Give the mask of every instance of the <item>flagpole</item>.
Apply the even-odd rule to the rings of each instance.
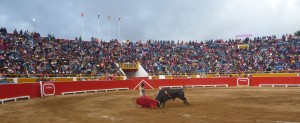
[[[108,21],[109,33],[109,40],[107,41],[110,41],[110,16],[108,16]]]
[[[121,22],[120,24],[121,20],[121,17],[119,17],[119,41],[121,41],[121,30],[120,32],[121,28],[121,24],[120,26]]]
[[[98,15],[98,39],[99,41],[99,36],[100,28],[99,30],[100,26],[100,15]]]
[[[82,18],[82,41],[84,41],[84,22],[83,13],[81,14]]]
[[[36,32],[36,28],[35,19],[33,17],[32,21],[33,19],[34,31],[35,32]]]

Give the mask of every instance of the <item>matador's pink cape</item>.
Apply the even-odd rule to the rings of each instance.
[[[152,108],[155,108],[158,102],[157,101],[150,98],[146,96],[142,96],[138,98],[137,97],[136,104],[137,104],[144,108],[150,108],[148,107]]]

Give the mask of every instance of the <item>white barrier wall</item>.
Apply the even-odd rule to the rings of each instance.
[[[18,78],[13,78],[13,82],[16,83],[18,83]]]
[[[159,79],[165,79],[165,75],[159,75]]]

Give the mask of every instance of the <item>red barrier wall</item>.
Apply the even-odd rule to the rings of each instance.
[[[55,87],[55,95],[59,95],[63,92],[79,91],[86,90],[94,90],[114,88],[121,88],[138,89],[138,85],[142,80],[135,79],[133,80],[127,80],[105,81],[87,81],[65,82],[58,82],[54,83]],[[145,89],[151,89],[150,85],[154,88],[159,88],[159,86],[171,86],[194,85],[211,85],[224,84],[228,84],[228,86],[237,86],[237,78],[192,78],[190,79],[165,79],[145,80],[149,85],[145,84]],[[24,83],[22,84],[4,84],[0,85],[0,99],[21,96],[29,95],[31,98],[36,97],[40,97],[40,87],[39,83]],[[300,84],[300,77],[254,77],[250,79],[250,86],[259,86],[259,84]]]
[[[224,84],[228,84],[228,86],[236,86],[237,84],[237,78],[200,78],[202,79],[196,78],[192,78],[194,79],[162,79],[146,80],[144,80],[154,88],[159,88],[161,86],[174,86],[191,85],[211,85]],[[136,85],[135,86],[141,82],[141,80],[131,80],[132,85]],[[147,89],[151,89],[146,83],[145,88]],[[131,88],[129,89],[135,89],[133,88],[135,87]],[[136,89],[138,89],[137,87]]]
[[[261,84],[300,84],[300,77],[252,77],[250,80],[250,86],[259,86]]]
[[[56,95],[60,95],[62,91],[63,92],[79,91],[86,90],[97,90],[101,89],[118,88],[130,88],[131,85],[130,81],[126,80],[118,80],[114,81],[85,81],[67,82],[60,82],[54,83],[56,91],[55,93]]]
[[[26,96],[27,95],[31,97],[31,98],[36,97],[40,97],[40,84],[38,83],[24,83],[20,84],[1,84],[0,87],[0,99],[7,98],[22,96]]]

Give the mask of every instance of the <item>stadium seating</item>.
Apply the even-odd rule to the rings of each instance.
[[[26,77],[37,78],[42,76],[55,77],[77,76],[81,75],[88,76],[103,76],[114,75],[121,76],[124,74],[121,68],[125,68],[128,70],[136,70],[136,64],[140,63],[147,72],[155,77],[155,75],[171,75],[169,78],[184,76],[189,77],[195,77],[200,74],[205,73],[206,77],[231,76],[246,75],[250,74],[260,76],[265,73],[292,73],[292,76],[297,75],[300,69],[300,43],[299,39],[290,35],[285,35],[285,39],[278,39],[274,36],[258,37],[248,40],[235,39],[223,40],[191,41],[182,41],[150,40],[144,42],[140,41],[134,42],[130,41],[120,42],[118,40],[104,41],[98,41],[93,38],[91,41],[82,41],[79,39],[72,40],[56,38],[52,35],[42,38],[38,32],[20,31],[15,30],[13,33],[7,33],[6,28],[0,28],[0,71],[4,77]],[[271,74],[276,76],[281,74]]]

